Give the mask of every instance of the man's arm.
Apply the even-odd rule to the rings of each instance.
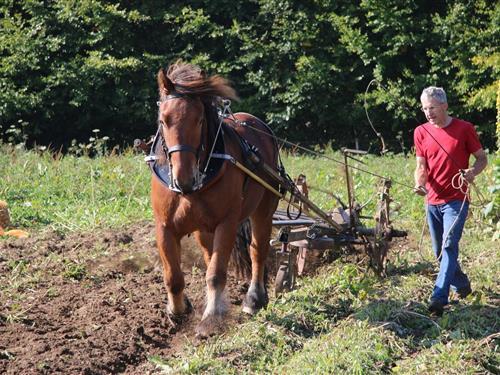
[[[425,158],[417,156],[416,159],[416,168],[414,174],[415,184],[414,191],[416,194],[424,196],[427,192],[425,188],[428,176],[427,173],[427,167]]]
[[[487,165],[487,156],[484,150],[481,148],[473,154],[475,158],[475,161],[472,167],[464,171],[464,178],[469,182],[473,182],[475,177],[483,171]]]

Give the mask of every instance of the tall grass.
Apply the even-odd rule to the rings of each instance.
[[[53,154],[49,152],[21,151],[3,145],[0,154],[0,198],[8,202],[14,226],[39,229],[47,226],[60,231],[90,230],[102,226],[116,226],[151,217],[149,197],[150,175],[142,156],[129,152],[121,156],[113,156],[90,158],[86,156],[77,157],[72,155]]]

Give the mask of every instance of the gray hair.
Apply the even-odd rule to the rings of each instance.
[[[425,96],[428,97],[436,99],[439,103],[447,103],[447,97],[445,92],[443,88],[441,87],[431,86],[426,88],[422,91],[421,98]]]

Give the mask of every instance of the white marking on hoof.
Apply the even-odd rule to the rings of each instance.
[[[207,287],[207,302],[206,307],[203,314],[202,319],[203,320],[209,316],[221,316],[225,314],[228,309],[227,294],[225,291],[221,291],[211,290]]]
[[[261,297],[259,296],[265,295],[265,288],[258,283],[252,282],[248,290],[246,295],[245,300],[250,299],[249,296],[253,296],[259,298]],[[252,315],[256,314],[259,309],[257,309],[251,306],[247,305],[244,300],[243,305],[243,312]],[[261,301],[248,301],[254,304]]]
[[[175,296],[169,293],[168,296],[167,312],[171,314],[172,315],[181,315],[185,313],[187,309],[187,307],[185,301],[184,296],[182,293],[179,295]]]

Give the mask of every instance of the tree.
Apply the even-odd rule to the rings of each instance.
[[[498,80],[498,45],[500,5],[489,0],[444,2],[425,0],[361,0],[356,2],[325,0],[252,0],[241,2],[222,0],[159,1],[55,0],[6,0],[0,6],[0,136],[11,126],[20,127],[30,143],[50,144],[54,147],[67,146],[73,138],[84,142],[97,127],[115,143],[129,142],[136,137],[145,137],[155,131],[157,90],[155,77],[158,69],[179,58],[198,64],[209,73],[223,74],[233,81],[242,100],[232,108],[253,113],[270,123],[278,136],[308,144],[331,144],[335,146],[353,146],[357,137],[362,148],[379,149],[363,109],[366,98],[369,114],[393,151],[401,151],[398,139],[410,145],[413,126],[424,119],[419,113],[418,98],[423,87],[436,84],[446,87],[454,113],[477,124],[486,146],[494,147],[495,85]],[[365,98],[365,90],[374,78],[381,84],[372,86]]]

